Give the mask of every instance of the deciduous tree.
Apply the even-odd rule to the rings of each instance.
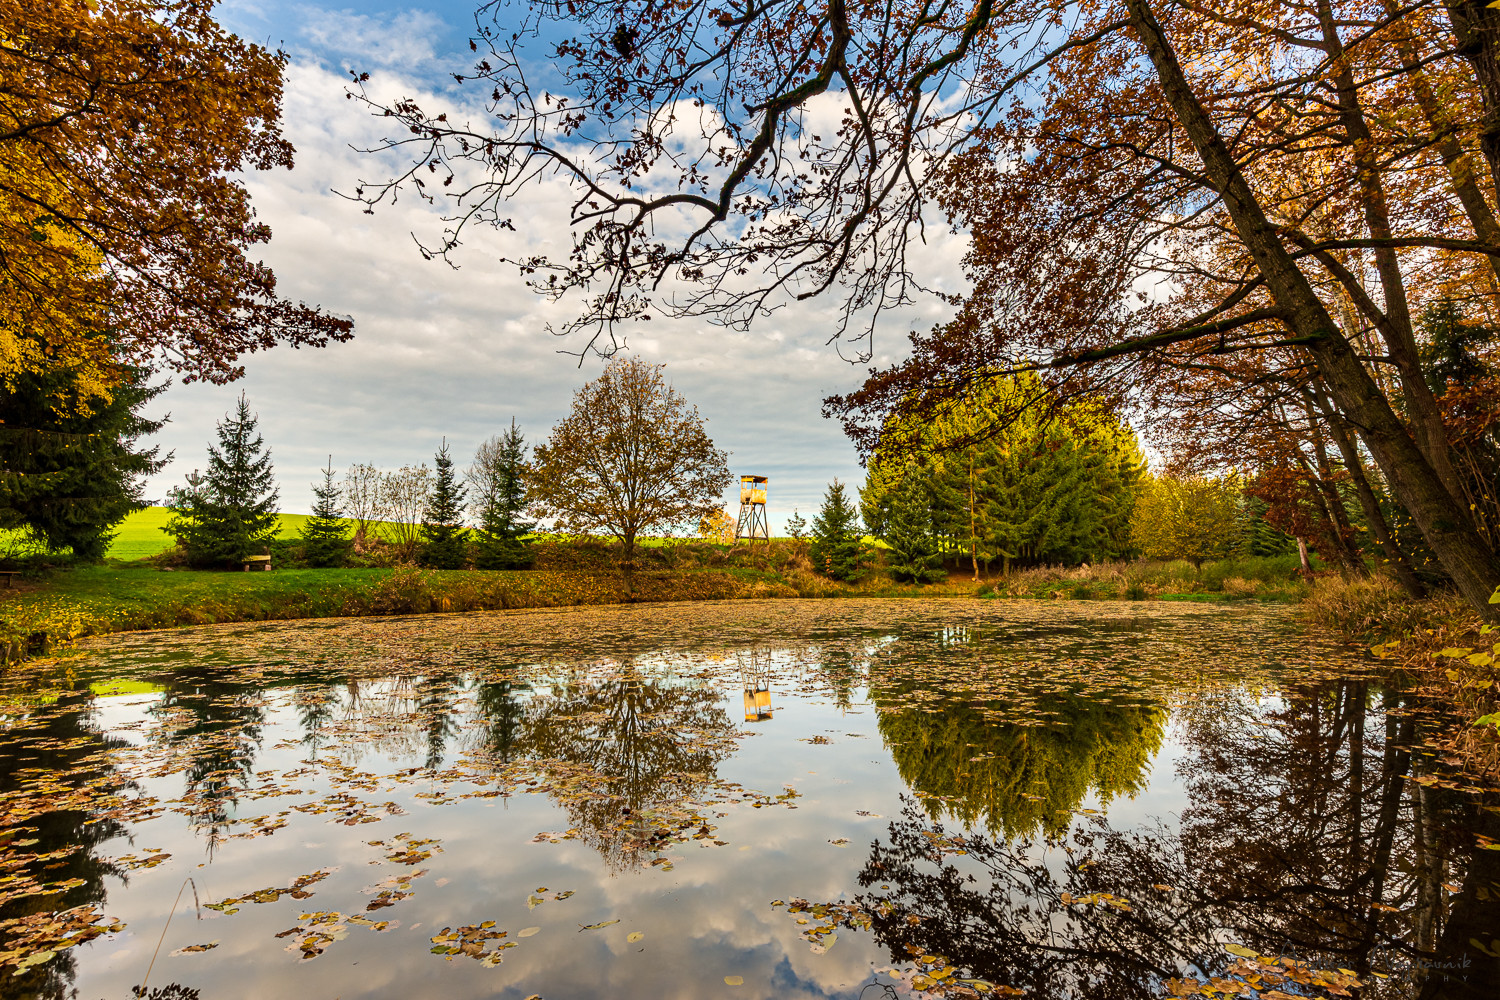
[[[559,531],[581,533],[606,532],[622,542],[627,568],[633,563],[635,546],[641,534],[691,525],[714,510],[731,479],[726,453],[714,447],[699,414],[664,378],[662,367],[635,357],[620,356],[611,361],[600,376],[576,391],[570,412],[535,449],[527,484],[534,517],[552,521]]]
[[[240,173],[291,166],[293,150],[279,130],[282,77],[287,57],[227,33],[212,17],[213,2],[181,3],[170,0],[0,0],[0,248],[0,376],[46,363],[42,355],[15,350],[22,330],[72,362],[118,353],[138,364],[163,363],[192,380],[228,381],[239,376],[242,355],[276,345],[317,346],[350,338],[352,323],[280,297],[272,270],[247,256],[253,246],[269,239],[271,231],[254,217]]]

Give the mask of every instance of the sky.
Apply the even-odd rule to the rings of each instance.
[[[367,463],[387,469],[427,462],[445,439],[460,468],[468,463],[478,445],[515,421],[532,444],[569,410],[573,391],[600,372],[603,361],[559,352],[578,347],[547,332],[569,317],[564,306],[539,299],[497,257],[565,248],[567,188],[541,186],[517,217],[529,221],[515,233],[490,233],[468,241],[453,267],[420,255],[413,235],[434,241],[442,229],[441,211],[409,198],[371,214],[336,193],[384,175],[378,160],[355,149],[382,136],[381,122],[344,96],[348,68],[372,72],[371,87],[381,93],[421,94],[453,89],[447,73],[466,70],[474,6],[464,1],[415,7],[376,3],[353,9],[319,5],[232,0],[219,9],[222,23],[245,38],[288,51],[282,129],[297,150],[295,169],[253,173],[243,177],[259,217],[275,234],[258,252],[277,274],[281,294],[354,318],[355,339],[320,350],[275,349],[245,358],[246,378],[228,386],[174,383],[147,411],[171,420],[152,440],[175,457],[147,486],[147,498],[156,504],[193,469],[203,467],[215,427],[244,391],[274,458],[284,512],[307,512],[321,467]],[[717,446],[730,452],[731,472],[769,476],[771,529],[777,534],[794,508],[810,519],[831,479],[862,483],[857,453],[836,422],[821,417],[822,397],[856,388],[870,365],[848,364],[830,344],[836,299],[787,304],[743,334],[689,321],[652,322],[649,337],[631,332],[628,348],[646,361],[664,363],[668,379],[701,413]],[[906,347],[906,330],[928,328],[949,314],[935,298],[895,317],[876,333],[874,364],[889,364]],[[964,240],[936,226],[920,255],[931,287],[957,289]],[[737,484],[725,492],[725,504],[737,507]]]

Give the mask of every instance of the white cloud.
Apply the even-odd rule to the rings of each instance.
[[[478,444],[516,418],[532,443],[566,412],[575,389],[598,372],[601,362],[558,353],[578,346],[547,334],[569,318],[568,307],[534,296],[515,272],[495,262],[500,255],[519,257],[565,240],[570,191],[560,183],[538,185],[516,212],[520,233],[470,232],[457,269],[421,259],[412,234],[434,241],[442,229],[441,212],[413,197],[364,215],[361,206],[332,193],[384,172],[380,162],[351,148],[372,144],[385,124],[345,98],[343,67],[298,54],[286,74],[283,128],[298,150],[296,170],[259,173],[246,178],[259,216],[275,233],[263,256],[276,271],[281,293],[355,318],[355,341],[319,351],[278,349],[247,359],[247,378],[233,386],[173,386],[152,409],[170,409],[173,419],[157,439],[177,457],[147,488],[154,501],[203,461],[215,425],[243,389],[257,412],[281,482],[283,510],[308,510],[313,481],[331,453],[336,470],[360,461],[387,467],[428,460],[445,436],[462,465]],[[630,347],[649,360],[665,362],[670,379],[704,415],[716,444],[731,451],[731,470],[770,476],[773,531],[795,507],[810,516],[830,479],[862,482],[855,452],[836,423],[821,418],[821,398],[856,387],[866,369],[845,363],[826,342],[836,325],[837,300],[787,304],[744,334],[678,319],[651,323],[649,335],[631,334]],[[433,15],[411,11],[387,17],[316,11],[306,17],[308,36],[322,50],[380,52],[390,56],[369,82],[379,92],[432,97],[417,68],[433,51],[439,27]],[[930,284],[957,282],[963,241],[935,226],[939,236],[919,253]],[[882,324],[876,364],[905,349],[905,329],[927,327],[944,314],[935,301]]]
[[[332,10],[306,6],[303,10],[303,33],[306,39],[327,54],[344,56],[358,61],[362,69],[373,67],[417,67],[431,62],[436,54],[436,43],[445,30],[445,23],[433,13],[421,10],[410,10],[370,15],[348,10]]]

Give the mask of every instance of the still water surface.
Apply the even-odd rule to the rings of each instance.
[[[737,1000],[914,996],[1149,997],[1181,993],[1218,975],[1260,996],[1499,997],[1500,835],[1495,797],[1468,787],[1422,745],[1444,722],[1377,675],[1361,653],[1307,640],[1280,608],[905,600],[688,604],[234,626],[110,637],[6,682],[0,704],[0,996],[115,1000],[145,981],[173,997],[438,998]]]

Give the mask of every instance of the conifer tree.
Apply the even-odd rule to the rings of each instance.
[[[79,367],[52,367],[42,371],[17,373],[0,396],[0,529],[27,530],[51,553],[71,549],[77,561],[102,560],[113,535],[110,529],[131,512],[143,507],[141,477],[155,473],[165,464],[156,448],[136,449],[137,438],[157,431],[165,421],[145,419],[138,410],[164,389],[147,385],[145,370],[121,366],[114,385],[102,385]]]
[[[245,562],[249,556],[266,552],[279,527],[276,509],[279,500],[270,453],[257,431],[258,420],[242,393],[233,416],[228,415],[217,424],[218,448],[210,444],[207,474],[188,476],[188,485],[171,490],[168,506],[173,516],[163,530],[175,537],[186,553],[190,564],[198,566],[231,565]]]
[[[341,492],[335,484],[330,455],[329,465],[324,471],[324,480],[322,486],[314,486],[315,503],[310,518],[304,523],[301,534],[304,548],[304,560],[309,566],[321,568],[344,566],[352,543],[348,536],[349,523],[343,518],[340,506]]]
[[[813,519],[811,526],[812,542],[809,553],[815,569],[834,579],[845,581],[853,580],[860,571],[861,537],[858,515],[846,495],[845,486],[836,479],[828,487],[820,511]]]
[[[466,563],[467,549],[466,531],[462,523],[462,513],[466,491],[465,487],[457,482],[445,438],[435,457],[436,470],[434,488],[423,513],[421,531],[423,542],[418,559],[422,565],[440,569],[462,569]]]
[[[807,533],[807,521],[800,514],[795,507],[792,516],[787,519],[786,524],[787,532],[794,541],[801,542]]]
[[[522,538],[535,529],[535,523],[522,519],[527,502],[524,480],[526,463],[524,438],[513,420],[511,426],[503,435],[492,438],[480,447],[467,476],[468,484],[475,492],[472,503],[479,522],[474,538],[474,564],[478,569],[524,569],[532,564],[532,553]]]
[[[914,467],[896,490],[886,494],[884,530],[880,536],[890,547],[888,563],[892,573],[898,580],[927,583],[942,579],[946,576],[941,564],[941,554],[936,530],[930,474],[925,470]]]

